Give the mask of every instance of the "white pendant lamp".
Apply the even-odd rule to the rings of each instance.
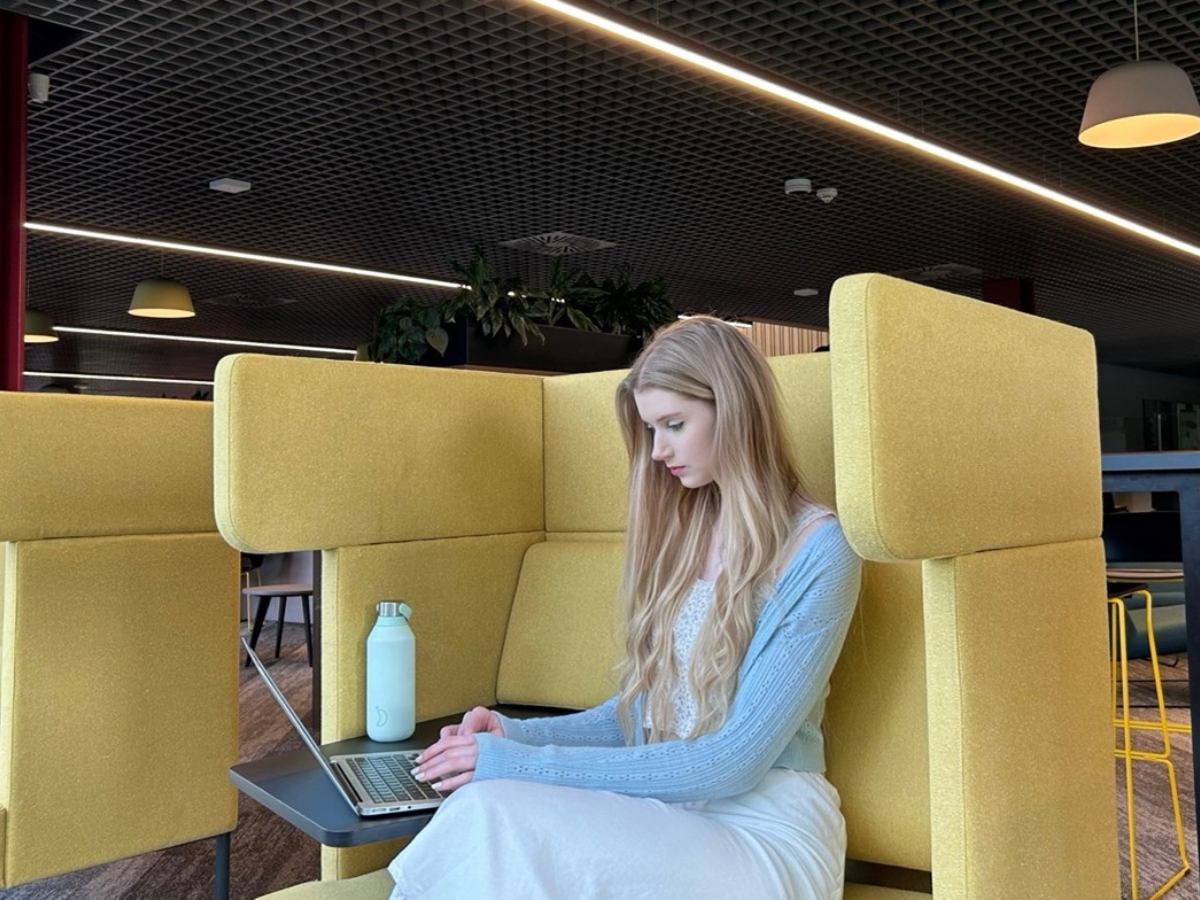
[[[1080,143],[1097,148],[1120,149],[1159,145],[1183,139],[1200,132],[1200,107],[1189,76],[1175,65],[1160,61],[1140,61],[1140,42],[1138,32],[1137,4],[1134,0],[1136,62],[1121,64],[1098,77],[1090,89],[1078,137]]]
[[[59,337],[54,328],[54,322],[50,316],[38,310],[26,308],[24,312],[24,333],[23,337],[24,343],[46,343],[57,342]]]

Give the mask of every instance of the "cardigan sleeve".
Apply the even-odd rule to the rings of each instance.
[[[512,718],[496,713],[502,725],[506,739],[526,745],[541,746],[551,744],[563,746],[624,746],[625,738],[616,714],[617,696],[596,707],[570,714],[524,719]]]
[[[506,778],[602,790],[678,802],[720,798],[744,792],[759,783],[809,716],[822,704],[856,604],[860,581],[860,562],[846,542],[835,519],[812,535],[788,568],[768,603],[782,603],[787,612],[752,659],[748,651],[734,699],[722,728],[694,739],[614,747],[542,745],[534,746],[486,734],[477,735],[479,754],[474,776],[476,780]]]

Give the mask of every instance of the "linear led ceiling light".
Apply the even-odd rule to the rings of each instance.
[[[23,371],[24,377],[55,378],[106,381],[139,382],[212,386],[214,382],[204,380],[133,376],[72,373],[38,371]]]
[[[793,105],[831,118],[860,130],[943,161],[1136,235],[1195,257],[1200,257],[1200,246],[1173,237],[1167,234],[984,162],[842,108],[823,100],[720,61],[667,40],[562,0],[526,0],[635,44],[658,52],[694,68],[706,71]]]
[[[228,258],[251,262],[273,264],[340,274],[351,275],[450,289],[461,289],[460,283],[380,271],[281,257],[140,237],[27,221],[24,227],[31,231],[59,234],[98,240],[130,244],[180,252]]]
[[[55,326],[56,331],[62,333],[109,336],[139,339],[202,343],[238,347],[262,349],[273,349],[343,355],[353,357],[357,350],[338,348],[215,338],[207,337],[162,334],[66,326]]]
[[[728,320],[722,319],[723,323],[732,327],[746,329],[750,329],[753,327],[752,323],[747,323],[734,320]],[[694,316],[686,314],[679,314],[677,317],[678,320],[687,320],[693,318]]]

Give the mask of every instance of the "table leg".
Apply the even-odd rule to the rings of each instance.
[[[256,649],[256,644],[264,624],[266,615],[269,605],[270,598],[262,597],[258,597],[258,606],[256,610],[254,623],[252,628],[249,642],[252,649]],[[248,655],[244,666],[249,667],[251,663]]]
[[[281,654],[282,631],[283,629],[286,604],[288,597],[281,595],[278,598],[277,629],[275,647],[275,659],[279,659]]]
[[[314,652],[311,693],[312,692],[311,720],[314,732],[319,735],[321,731],[321,698],[320,694],[321,674],[321,593],[322,571],[322,551],[312,551],[313,595],[313,632]]]
[[[227,832],[215,836],[215,854],[213,900],[229,900],[230,894],[230,844],[231,834]]]
[[[304,622],[308,664],[312,667],[313,663],[313,649],[312,626],[309,607],[310,597],[302,595],[299,599],[301,603]]]

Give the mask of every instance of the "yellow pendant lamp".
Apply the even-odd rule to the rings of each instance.
[[[165,266],[165,252],[160,252],[160,276],[142,279],[136,286],[128,311],[130,315],[153,318],[184,318],[196,316],[189,290],[183,283],[166,277],[163,273]]]
[[[1181,140],[1200,132],[1200,107],[1190,79],[1178,66],[1160,61],[1141,61],[1136,0],[1134,7],[1136,61],[1116,66],[1098,77],[1090,89],[1078,137],[1080,143],[1097,148],[1120,149],[1154,146]]]
[[[57,342],[59,338],[54,328],[54,321],[49,315],[37,310],[26,308],[24,312],[24,332],[23,337],[24,343],[46,343]]]
[[[128,311],[131,315],[156,318],[180,318],[193,317],[195,313],[188,288],[180,282],[163,277],[153,277],[140,281],[137,285]]]

